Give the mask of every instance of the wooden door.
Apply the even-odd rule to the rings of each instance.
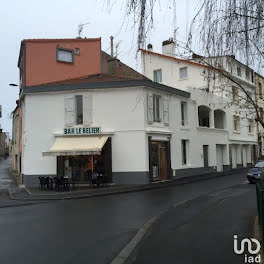
[[[163,143],[161,143],[160,146],[160,167],[159,165],[160,169],[160,179],[162,180],[166,180],[167,178],[167,149],[165,144]]]
[[[207,145],[203,145],[203,155],[204,163],[204,167],[208,167],[208,162],[209,164],[208,159],[208,150],[209,146]]]

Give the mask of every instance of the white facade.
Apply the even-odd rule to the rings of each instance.
[[[49,157],[44,157],[42,152],[47,152],[51,148],[55,141],[56,136],[63,135],[63,131],[66,125],[65,99],[75,95],[89,96],[92,105],[91,112],[91,122],[88,126],[95,127],[100,127],[102,134],[109,136],[112,140],[112,165],[113,179],[123,183],[145,183],[149,181],[149,136],[153,140],[171,142],[171,148],[173,169],[181,168],[178,150],[181,143],[172,133],[180,133],[187,136],[187,138],[191,138],[190,131],[179,129],[180,118],[179,114],[173,114],[179,112],[181,100],[189,101],[188,98],[179,96],[162,90],[144,87],[133,87],[127,88],[116,88],[99,89],[63,92],[64,91],[52,92],[25,93],[23,103],[23,133],[22,172],[24,179],[24,184],[35,187],[38,183],[38,177],[47,175],[54,176],[57,172],[57,158],[53,156]],[[162,105],[161,113],[162,118],[161,122],[154,122],[150,124],[148,118],[148,99],[151,94],[160,95],[163,104],[166,100],[168,113],[167,118],[169,123],[164,124],[163,113],[163,107]],[[194,160],[190,154],[190,161]],[[82,127],[75,124],[74,127]]]
[[[190,163],[189,167],[203,167],[204,158],[203,145],[208,145],[209,155],[208,165],[217,169],[217,171],[221,171],[229,167],[236,168],[241,166],[245,167],[249,164],[254,162],[252,159],[256,152],[256,148],[252,146],[257,145],[257,128],[253,116],[253,112],[245,114],[241,109],[239,105],[232,104],[232,86],[225,80],[219,78],[213,83],[209,84],[206,78],[208,72],[206,66],[200,64],[195,61],[184,60],[169,56],[147,51],[142,51],[142,62],[143,74],[154,81],[154,71],[161,70],[162,84],[177,88],[191,93],[191,99],[189,103],[188,116],[188,125],[185,129],[184,133],[176,133],[178,141],[185,138],[190,139]],[[233,73],[236,79],[253,98],[255,94],[255,87],[254,80],[250,77],[253,72],[248,70],[249,69],[230,57],[228,64],[226,57],[220,61],[225,68],[229,67],[231,75]],[[200,125],[198,110],[199,106],[203,106],[209,110],[209,124]],[[239,129],[235,132],[234,125],[233,115],[237,115],[240,119]],[[246,95],[239,89],[239,101],[246,100]],[[238,64],[242,76],[237,76],[234,72]],[[253,121],[250,133],[249,130],[249,122]],[[175,124],[175,129],[181,129],[179,124]],[[179,164],[174,164],[174,167],[178,167]],[[218,119],[223,115],[223,120]],[[230,67],[230,63],[232,67],[232,73]]]

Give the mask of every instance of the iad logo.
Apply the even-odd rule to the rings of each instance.
[[[239,255],[244,253],[245,249],[245,245],[247,244],[247,250],[251,255],[255,255],[257,256],[247,256],[247,254],[245,254],[245,263],[260,263],[261,261],[261,257],[259,253],[261,247],[260,242],[256,239],[252,238],[248,239],[249,238],[242,239],[240,245],[240,249],[238,249],[238,242],[237,240],[238,236],[236,235],[234,235],[234,252]],[[257,253],[258,255],[256,255]]]

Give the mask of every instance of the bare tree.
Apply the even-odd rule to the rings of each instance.
[[[189,36],[189,45],[191,44],[194,36],[193,32],[199,32],[202,51],[205,56],[211,56],[234,55],[247,65],[254,67],[263,66],[264,60],[264,41],[264,0],[203,0],[199,10],[193,20]]]
[[[237,59],[246,65],[256,70],[260,70],[264,65],[264,0],[201,0],[197,13],[193,19],[190,29],[189,36],[185,48],[188,52],[193,52],[193,43],[198,49],[198,53],[204,54],[198,61],[208,66],[207,76],[205,76],[208,82],[208,86],[214,86],[216,78],[225,80],[230,84],[239,87],[243,95],[238,102],[232,102],[232,104],[237,103],[238,107],[245,111],[246,118],[250,112],[256,120],[264,128],[264,123],[258,101],[254,99],[238,80],[231,74],[214,64],[214,60],[208,60],[207,58],[221,57],[227,55],[235,55]],[[152,28],[154,19],[153,12],[157,0],[127,0],[127,14],[134,16],[134,21],[138,28],[137,43],[138,49],[144,48],[146,36],[150,29]],[[229,93],[229,97],[232,96],[231,91],[227,90],[226,86],[222,86],[223,92]],[[172,3],[178,0],[167,0]],[[259,99],[257,91],[255,95]]]
[[[259,71],[264,65],[264,0],[202,0],[199,11],[193,19],[191,27],[187,46],[191,49],[193,42],[198,39],[200,44],[200,52],[207,58],[218,58],[227,55],[234,55],[247,66]],[[201,58],[201,63],[206,63],[211,70],[218,73],[219,76],[227,80],[238,87],[246,97],[246,104],[243,105],[243,99],[239,100],[238,106],[246,112],[250,112],[254,113],[255,120],[264,128],[264,121],[262,118],[261,109],[258,104],[258,101],[253,99],[249,93],[233,75],[225,71],[213,64],[213,60],[206,60]],[[258,90],[255,97],[259,98]],[[197,39],[197,32],[200,33]]]

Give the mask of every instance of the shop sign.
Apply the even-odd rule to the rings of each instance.
[[[101,131],[100,127],[79,127],[77,128],[64,128],[64,135],[85,135],[96,134],[100,134],[101,132]]]

